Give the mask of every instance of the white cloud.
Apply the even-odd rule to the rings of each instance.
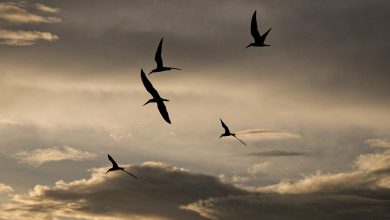
[[[62,147],[55,147],[43,149],[37,149],[30,151],[22,151],[17,153],[12,156],[22,162],[37,166],[39,166],[45,163],[50,162],[66,160],[70,160],[79,161],[87,160],[95,158],[97,155],[93,153],[88,152],[79,150],[68,146]]]
[[[32,31],[26,31],[18,30],[16,31],[12,30],[0,29],[0,44],[16,46],[23,46],[32,45],[36,43],[36,42],[40,40],[49,41],[55,41],[59,39],[58,36],[48,32]]]
[[[376,148],[390,148],[390,139],[384,138],[378,138],[376,139],[369,139],[365,141],[366,144],[371,147]]]
[[[22,5],[13,3],[0,3],[0,20],[4,20],[15,24],[34,23],[56,23],[61,22],[61,19],[56,17],[44,17],[28,12]]]
[[[38,3],[35,5],[38,10],[49,13],[57,13],[61,10],[58,8],[51,7],[40,3]]]

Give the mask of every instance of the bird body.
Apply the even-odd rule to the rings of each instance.
[[[221,120],[223,119],[220,119],[223,129],[224,127],[225,132],[222,134],[221,134],[219,138],[227,136],[232,136],[238,140],[244,145],[246,145],[242,140],[235,136],[237,135],[235,133],[231,133],[229,129],[226,124]]]
[[[255,11],[252,17],[251,24],[251,34],[254,39],[255,42],[254,43],[250,43],[246,48],[253,46],[256,47],[260,47],[271,46],[269,45],[264,43],[267,36],[271,30],[271,28],[269,28],[267,32],[266,32],[262,35],[261,36],[258,30],[256,16],[256,11]]]
[[[119,167],[118,165],[110,155],[108,153],[108,158],[111,162],[112,164],[112,168],[109,169],[109,171],[108,169],[106,173],[113,171],[120,170],[124,172],[125,172],[131,176],[136,179],[139,179],[134,175],[132,174],[127,171],[122,167]]]
[[[148,75],[149,75],[155,72],[160,72],[172,70],[181,70],[181,69],[173,67],[165,67],[163,64],[162,55],[161,57],[162,49],[163,37],[160,42],[157,50],[155,55],[155,59],[157,66],[156,68],[151,71]]]
[[[167,123],[171,124],[171,123],[168,112],[164,103],[164,101],[170,101],[167,99],[161,98],[161,97],[157,91],[153,86],[146,76],[143,70],[141,68],[141,78],[144,85],[147,91],[151,94],[153,98],[147,101],[144,105],[146,105],[150,103],[156,103],[160,113],[164,119]]]

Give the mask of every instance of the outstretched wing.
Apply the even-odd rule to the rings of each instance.
[[[238,140],[245,146],[246,146],[246,143],[242,141],[242,140],[237,137],[235,136],[237,135],[231,135],[234,137]]]
[[[268,34],[271,30],[273,28],[269,28],[271,29],[267,29],[269,30],[261,36],[261,42],[262,40],[263,44]]]
[[[110,155],[108,153],[108,158],[111,162],[114,168],[118,167],[118,165]]]
[[[144,86],[149,93],[155,98],[159,98],[160,97],[157,91],[156,91],[151,83],[146,76],[142,68],[141,70],[141,78],[144,85]]]
[[[220,119],[223,129],[224,127],[225,133],[230,133],[229,129],[226,125],[222,120],[223,119]]]
[[[256,16],[256,11],[255,11],[252,17],[251,24],[251,34],[253,37],[256,43],[261,37],[260,34],[258,30]]]
[[[163,66],[163,61],[161,56],[162,50],[163,37],[160,42],[157,50],[155,56],[155,60],[157,64],[157,68],[162,68]]]
[[[136,176],[125,170],[121,170],[125,172],[131,176],[136,179],[138,179]]]
[[[164,103],[162,102],[164,101],[160,101],[156,103],[158,104],[157,105],[160,113],[164,119],[167,123],[171,124],[171,123],[168,112]]]

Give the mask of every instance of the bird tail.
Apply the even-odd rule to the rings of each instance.
[[[128,174],[133,177],[133,178],[138,179],[136,176],[127,171],[123,169],[122,171],[126,172]]]
[[[237,135],[231,135],[234,137],[238,140],[245,146],[246,146],[246,143],[242,141],[242,140],[237,137],[235,136]]]

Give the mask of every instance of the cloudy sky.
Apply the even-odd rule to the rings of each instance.
[[[390,78],[388,58],[390,54],[390,2],[385,0],[329,0],[323,1],[301,0],[294,1],[280,0],[243,1],[225,0],[84,0],[75,1],[54,0],[0,0],[0,165],[3,169],[0,178],[0,219],[14,220],[35,219],[39,220],[206,219],[390,219],[390,193]],[[149,79],[162,97],[171,100],[166,103],[172,124],[165,123],[154,104],[142,106],[150,97],[140,79],[141,67],[148,73],[155,67],[154,53],[162,36],[164,64],[183,69],[150,75]],[[249,28],[252,15],[256,9],[260,33],[272,28],[266,40],[272,47],[243,49],[252,41]],[[133,180],[123,172],[104,174],[110,165],[107,153],[140,179]],[[218,138],[223,131],[220,118],[247,143],[245,147],[233,138]]]

